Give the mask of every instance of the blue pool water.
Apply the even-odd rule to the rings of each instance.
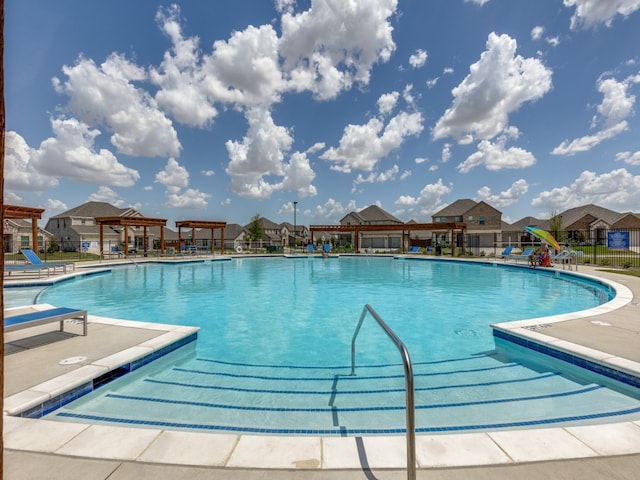
[[[577,369],[549,361],[546,357],[501,343],[492,336],[491,323],[558,314],[591,308],[609,300],[613,294],[607,287],[541,271],[484,264],[368,257],[344,258],[246,259],[191,264],[120,267],[107,274],[85,277],[39,291],[37,301],[86,309],[92,314],[137,320],[200,326],[196,348],[186,347],[110,384],[50,415],[57,420],[85,420],[214,430],[279,433],[366,434],[401,432],[404,427],[404,379],[398,353],[371,317],[365,321],[357,341],[357,371],[351,376],[351,339],[364,305],[369,303],[406,344],[414,363],[418,432],[508,428],[640,418],[640,404],[632,389],[615,385]]]

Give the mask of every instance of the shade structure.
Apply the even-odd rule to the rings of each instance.
[[[545,241],[555,249],[559,251],[561,248],[559,244],[552,234],[545,230],[536,227],[528,226],[524,229],[540,239]]]

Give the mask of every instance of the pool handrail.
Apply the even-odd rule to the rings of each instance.
[[[415,428],[415,406],[414,379],[412,365],[408,351],[405,345],[400,339],[369,304],[365,304],[351,342],[351,375],[355,375],[355,343],[360,330],[367,313],[370,313],[399,350],[403,362],[405,379],[406,399],[406,430],[407,452],[407,476],[408,480],[416,480],[416,451]]]

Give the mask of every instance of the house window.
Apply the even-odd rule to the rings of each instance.
[[[479,215],[479,223],[480,225],[484,225],[485,223],[485,218],[482,214],[480,217]]]
[[[38,243],[38,247],[42,248],[43,246],[44,240],[42,236],[38,236],[37,239]]]
[[[475,218],[471,215],[470,214],[467,218],[468,221],[473,221],[473,218]]]
[[[29,248],[30,244],[30,237],[28,236],[23,236],[25,235],[21,236],[21,248]]]
[[[86,219],[82,218],[84,219],[81,219],[81,225],[85,225],[86,223]]]
[[[461,222],[462,220],[462,216],[456,216],[454,219],[455,222]]]

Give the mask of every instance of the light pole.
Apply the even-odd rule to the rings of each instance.
[[[293,202],[294,208],[294,222],[293,241],[293,245],[295,251],[296,243],[296,219],[297,201],[295,201]]]

